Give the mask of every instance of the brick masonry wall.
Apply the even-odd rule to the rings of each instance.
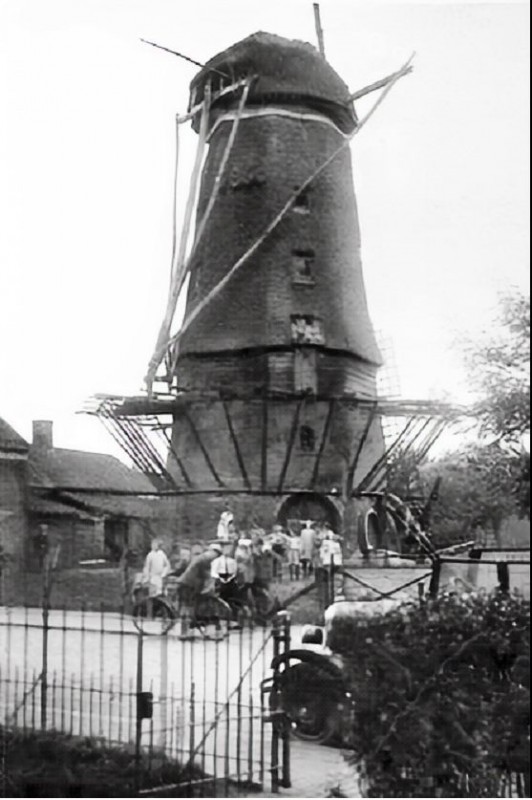
[[[59,548],[57,567],[62,570],[77,567],[80,561],[104,557],[104,525],[103,520],[81,520],[64,516],[35,518],[31,522],[31,536],[27,546],[27,566],[32,571],[40,571],[40,557],[34,541],[42,526],[46,526],[48,542],[51,549]]]
[[[360,235],[349,147],[345,147],[324,169],[274,230],[189,327],[180,340],[176,376],[180,389],[239,395],[241,399],[227,402],[244,469],[239,461],[222,403],[215,401],[196,402],[174,419],[172,445],[186,467],[188,482],[202,490],[239,490],[248,487],[273,493],[271,498],[225,496],[243,527],[254,516],[265,527],[273,525],[284,497],[292,491],[344,492],[350,465],[365,432],[369,409],[338,404],[328,422],[329,403],[321,399],[347,395],[364,399],[376,397],[376,371],[380,358],[368,312],[360,256]],[[215,288],[237,260],[253,245],[288,200],[345,140],[336,125],[342,117],[347,131],[355,125],[345,85],[313,48],[259,33],[215,58],[233,75],[256,74],[246,112],[275,106],[277,114],[243,116],[223,175],[218,175],[233,124],[220,116],[222,108],[213,109],[209,145],[199,191],[197,230],[220,179],[218,195],[192,259],[187,315]],[[216,498],[200,495],[179,500],[180,524],[186,532],[214,532],[221,507]],[[380,422],[375,421],[360,456],[355,484],[384,451]],[[188,483],[175,460],[170,457],[169,468],[182,486]],[[196,101],[202,94],[205,71],[194,79],[192,87]],[[351,537],[357,525],[351,502],[345,516]],[[283,63],[290,78],[289,91],[276,66]],[[312,447],[303,445],[302,428],[312,431]],[[307,390],[311,396],[300,406],[300,392]],[[282,401],[270,397],[278,392],[287,397]],[[265,390],[270,398],[264,407]]]
[[[313,314],[321,319],[325,344],[330,348],[348,351],[378,361],[378,354],[367,308],[360,256],[360,238],[349,148],[345,148],[317,179],[308,193],[308,213],[289,212],[276,229],[191,326],[181,340],[181,353],[207,352],[291,344],[290,318],[292,314]],[[219,198],[212,211],[192,264],[187,312],[214,288],[235,262],[258,238],[292,193],[342,142],[342,135],[330,125],[279,117],[242,120],[222,183]],[[210,143],[201,186],[198,219],[202,217],[211,194],[231,127],[227,121],[216,129]],[[314,252],[312,286],[294,286],[292,270],[294,251]]]
[[[3,457],[0,452],[0,510],[7,512],[7,516],[2,515],[0,519],[0,543],[5,553],[9,554],[12,563],[17,564],[22,562],[27,528],[26,501],[26,481],[27,465],[25,460],[11,457]]]

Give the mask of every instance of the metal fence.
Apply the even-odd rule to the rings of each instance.
[[[217,638],[197,633],[196,638],[183,640],[178,624],[166,635],[151,636],[138,631],[128,615],[108,612],[102,607],[100,612],[0,606],[0,724],[4,730],[49,731],[96,739],[105,744],[128,748],[139,767],[138,790],[147,793],[164,789],[152,781],[145,787],[139,773],[150,775],[152,764],[159,764],[162,757],[182,766],[183,779],[193,795],[196,791],[192,785],[209,781],[210,791],[221,783],[226,784],[279,787],[283,780],[283,743],[270,724],[261,691],[262,680],[270,674],[270,663],[283,642],[283,624],[266,627],[249,625],[225,631]]]
[[[312,779],[308,765],[319,758],[324,770],[340,771],[341,757],[328,750],[308,752],[302,745],[291,745],[287,725],[274,725],[260,688],[263,680],[270,675],[273,656],[290,647],[290,625],[282,614],[271,627],[248,626],[224,632],[218,639],[198,634],[194,640],[182,639],[179,623],[165,636],[140,634],[128,613],[107,610],[103,605],[97,610],[51,608],[48,581],[43,575],[42,607],[0,606],[0,728],[21,731],[52,731],[93,739],[129,752],[137,768],[135,789],[138,794],[165,794],[182,797],[201,794],[226,796],[261,787],[275,791],[293,781],[303,796],[320,796],[302,781]],[[329,605],[343,582],[353,580],[363,589],[372,590],[377,601],[394,593],[367,584],[363,570],[351,575],[349,570],[331,567],[318,573],[302,589],[288,585],[289,594],[318,594],[321,606]],[[525,796],[524,776],[502,775],[500,796]],[[157,776],[162,757],[180,766],[180,772],[169,780]],[[499,559],[490,551],[488,562],[499,578],[499,588],[508,591]],[[422,577],[431,584],[429,594],[438,592],[439,574],[434,568]],[[397,588],[416,588],[418,576]],[[0,796],[10,796],[9,788],[0,783]],[[509,565],[511,576],[517,564]]]

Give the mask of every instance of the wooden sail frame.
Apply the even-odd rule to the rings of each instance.
[[[292,460],[299,420],[305,403],[310,398],[302,392],[297,398],[265,392],[260,398],[214,393],[194,393],[149,397],[96,396],[87,403],[84,412],[98,418],[136,468],[149,476],[161,495],[230,494],[276,496],[300,493],[317,493],[347,500],[381,489],[385,483],[394,454],[409,452],[417,463],[421,462],[445,430],[465,416],[465,409],[445,403],[407,400],[367,400],[348,395],[333,397],[312,396],[312,402],[321,401],[328,404],[322,435],[313,454],[314,460],[307,485],[295,488],[287,479]],[[361,436],[352,444],[345,488],[322,492],[318,487],[320,464],[334,417],[345,406],[357,408],[367,418]],[[227,440],[232,448],[239,468],[239,476],[230,487],[225,485],[217,467],[215,454],[203,439],[191,413],[196,402],[200,399],[218,407],[227,427]],[[289,399],[294,401],[293,417],[280,474],[274,488],[268,485],[268,421],[270,408],[280,402],[285,403]],[[257,479],[251,480],[252,471],[236,434],[233,403],[254,402],[261,416],[260,461]],[[187,454],[176,452],[169,433],[177,413],[186,421],[194,435],[213,480],[212,486],[196,485],[187,466]],[[366,439],[373,424],[382,417],[402,418],[404,423],[399,434],[380,457],[373,462],[355,485],[354,479]],[[163,449],[166,453],[166,460],[160,456]],[[170,464],[175,463],[178,469],[172,470]],[[158,438],[159,448],[153,443]]]

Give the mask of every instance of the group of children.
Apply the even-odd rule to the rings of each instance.
[[[286,564],[290,580],[294,581],[307,578],[314,572],[342,565],[341,537],[337,536],[328,524],[316,524],[309,520],[304,522],[299,531],[293,530],[288,531],[276,523],[269,534],[256,525],[247,534],[237,533],[232,512],[224,511],[219,519],[215,540],[207,544],[201,544],[191,547],[182,546],[173,554],[171,563],[158,540],[154,540],[144,565],[143,582],[149,586],[150,596],[162,594],[165,577],[172,575],[177,577],[181,586],[193,593],[205,594],[216,589],[223,594],[225,586],[253,587],[268,590],[271,582],[282,577]]]

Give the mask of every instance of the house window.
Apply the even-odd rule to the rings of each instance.
[[[128,540],[128,524],[127,520],[118,518],[110,518],[105,520],[104,525],[104,550],[106,560],[116,563],[118,563],[127,548]]]
[[[316,439],[315,432],[313,428],[307,425],[302,425],[299,430],[299,443],[301,451],[306,452],[314,452],[316,445]]]
[[[292,315],[291,320],[291,336],[293,344],[324,344],[324,339],[321,320],[311,315]]]
[[[313,273],[314,267],[315,254],[313,250],[292,250],[292,283],[296,286],[313,286],[315,282]]]

